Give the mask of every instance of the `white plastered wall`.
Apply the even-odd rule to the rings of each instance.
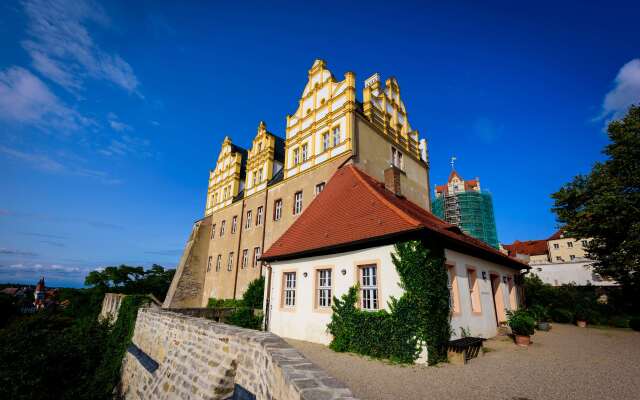
[[[326,328],[331,319],[331,309],[320,309],[316,307],[316,271],[319,267],[332,269],[332,296],[340,297],[358,281],[357,265],[361,264],[378,263],[379,293],[379,307],[388,309],[388,302],[392,296],[399,298],[402,294],[402,290],[399,286],[399,277],[391,258],[393,245],[377,247],[325,256],[312,257],[286,261],[272,262],[269,320],[269,331],[283,337],[318,343],[327,345],[332,339]],[[515,270],[447,249],[446,254],[448,264],[455,265],[460,301],[460,313],[453,316],[451,324],[455,335],[459,336],[461,326],[475,336],[490,337],[495,336],[497,331],[489,273],[499,274],[504,305],[511,308],[507,284],[503,284],[503,276],[513,277]],[[481,314],[472,314],[467,279],[467,265],[472,266],[477,270],[481,301]],[[283,273],[296,271],[296,307],[285,307],[283,303]],[[486,271],[487,280],[482,280],[482,271]]]

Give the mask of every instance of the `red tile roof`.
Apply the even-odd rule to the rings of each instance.
[[[517,240],[511,244],[504,244],[503,247],[509,252],[509,256],[514,257],[518,254],[533,255],[542,255],[547,254],[547,240],[534,240],[524,241],[522,242]]]
[[[465,234],[457,227],[439,219],[432,214],[401,196],[397,196],[385,188],[383,184],[351,165],[346,165],[337,171],[329,181],[324,189],[280,238],[263,254],[262,259],[268,261],[282,259],[289,259],[316,254],[328,254],[343,251],[349,246],[357,246],[369,247],[382,241],[419,233],[442,241],[448,248],[472,254],[519,269],[528,268],[527,265],[513,259],[480,241]]]

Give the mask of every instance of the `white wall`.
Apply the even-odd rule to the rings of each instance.
[[[391,259],[392,245],[386,245],[367,249],[331,255],[276,262],[272,262],[271,300],[269,314],[269,331],[284,337],[324,344],[328,344],[332,340],[325,328],[332,318],[330,309],[321,310],[316,307],[316,267],[332,268],[333,296],[340,297],[352,286],[358,282],[357,265],[378,262],[379,307],[388,309],[388,302],[391,296],[398,298],[402,295],[402,290],[399,286],[399,277]],[[447,263],[455,265],[457,276],[460,304],[460,314],[452,317],[452,328],[459,337],[461,326],[469,330],[473,336],[491,337],[496,335],[496,326],[489,277],[489,271],[498,273],[502,276],[513,276],[515,270],[446,249]],[[466,265],[472,265],[478,269],[478,280],[481,293],[482,312],[477,315],[472,315],[466,272]],[[296,304],[293,308],[284,307],[282,299],[282,280],[284,271],[295,271],[297,279]],[[504,293],[504,304],[509,304],[509,300],[506,285],[501,283]],[[487,270],[487,281],[482,280],[481,271]]]
[[[556,286],[573,283],[580,286],[590,284],[598,286],[612,286],[618,284],[613,281],[604,280],[598,276],[593,274],[593,268],[590,266],[591,262],[575,262],[573,263],[558,263],[536,264],[531,266],[530,273],[539,276],[543,282]]]
[[[492,273],[500,276],[500,282],[498,292],[502,297],[505,309],[517,308],[517,294],[516,298],[516,304],[511,304],[509,296],[509,285],[504,283],[503,277],[512,278],[519,273],[514,269],[451,250],[445,249],[447,263],[454,265],[460,302],[460,313],[452,317],[451,326],[454,337],[460,337],[462,327],[473,336],[489,338],[497,335],[497,328],[496,315],[490,277]],[[480,313],[472,313],[468,278],[466,273],[470,267],[477,271],[477,281],[480,293]],[[486,275],[483,280],[483,271]]]

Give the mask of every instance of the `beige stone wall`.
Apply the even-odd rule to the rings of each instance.
[[[116,293],[106,293],[103,299],[101,311],[99,317],[100,320],[107,320],[113,323],[117,318],[118,314],[123,298],[127,295]]]
[[[582,244],[582,240],[573,238],[562,238],[554,240],[549,240],[547,243],[551,263],[559,263],[575,261],[584,261],[586,258],[586,253]]]
[[[353,394],[346,386],[313,364],[300,353],[274,334],[244,329],[207,320],[159,310],[141,309],[138,314],[132,343],[159,365],[152,372],[128,351],[124,357],[121,375],[121,393],[125,399],[225,399],[230,397],[236,384],[255,394],[257,399],[291,400],[296,399],[354,399]]]
[[[404,172],[401,176],[401,184],[402,194],[411,201],[430,211],[429,196],[429,179],[427,166],[424,162],[417,160],[377,132],[372,127],[362,116],[357,116],[356,121],[356,148],[357,156],[356,165],[365,172],[379,181],[384,182],[384,170],[390,167],[392,146],[394,146],[403,152]]]

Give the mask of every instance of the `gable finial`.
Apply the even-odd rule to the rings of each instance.
[[[454,156],[453,155],[450,159],[450,163],[452,170],[455,170],[455,165],[454,167],[455,161],[458,159]]]

